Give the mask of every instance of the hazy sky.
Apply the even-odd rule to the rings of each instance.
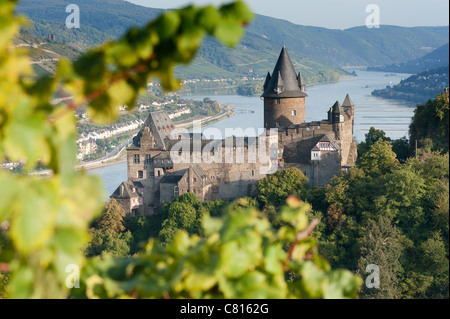
[[[376,4],[380,9],[380,23],[389,25],[410,26],[449,26],[449,0],[245,0],[255,13],[291,21],[297,24],[326,27],[326,28],[341,29],[357,26],[364,25],[367,17],[366,8],[369,4]],[[200,5],[226,3],[232,1],[214,0],[127,0],[130,2],[154,8],[177,8],[192,3]]]

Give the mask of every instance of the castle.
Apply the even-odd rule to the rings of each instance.
[[[213,139],[197,133],[179,132],[165,111],[151,113],[127,150],[128,180],[122,183],[111,196],[131,215],[150,214],[156,213],[163,203],[187,192],[195,194],[200,201],[221,199],[226,200],[256,194],[256,182],[279,169],[296,167],[302,171],[312,185],[321,186],[328,184],[333,176],[338,175],[341,170],[347,170],[355,163],[357,154],[356,146],[353,140],[353,132],[355,107],[348,93],[341,105],[338,101],[329,109],[327,119],[305,123],[305,100],[307,96],[305,86],[300,72],[296,73],[287,51],[284,45],[272,74],[268,73],[264,85],[264,120],[265,132],[255,137],[240,137],[232,136],[221,139]]]

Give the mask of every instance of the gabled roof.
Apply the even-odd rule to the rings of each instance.
[[[136,188],[144,188],[144,187],[141,182],[125,181],[120,184],[110,197],[117,198],[121,198],[128,199],[136,197],[141,197],[142,195],[138,192],[137,191],[133,192],[133,187]]]
[[[173,162],[169,153],[167,152],[165,153],[160,153],[153,157],[153,167],[158,168],[164,168],[173,167]]]
[[[199,179],[199,182],[201,182],[203,187],[204,186],[211,184],[211,181],[210,181],[208,176],[204,171],[199,165],[194,165],[196,166],[192,166],[192,169]]]
[[[141,182],[135,181],[133,182],[134,186],[136,186],[138,188],[144,188],[144,186]]]
[[[269,73],[266,78],[266,82],[264,85],[264,92],[262,97],[285,98],[303,97],[307,96],[305,92],[301,90],[302,81],[301,74],[297,75],[291,60],[284,45],[277,61],[271,77]]]
[[[177,184],[183,177],[183,175],[166,175],[161,179],[160,183],[163,184]]]
[[[319,146],[320,144],[320,142],[326,142],[330,143],[335,150],[340,150],[340,148],[337,144],[337,142],[326,133],[327,134],[323,135],[313,148],[312,151],[319,151],[321,150]]]
[[[144,128],[148,126],[155,139],[156,144],[156,148],[163,149],[167,149],[166,145],[167,141],[171,136],[171,134],[174,130],[174,125],[173,121],[169,117],[167,111],[160,111],[156,112],[151,112],[148,117],[143,126],[137,135],[133,139],[132,145],[127,149],[133,149],[140,148],[140,142]]]
[[[295,152],[289,152],[290,157],[286,159],[290,161],[288,162],[303,164],[309,164],[309,162],[311,158],[311,151],[323,136],[324,135],[317,135],[312,137],[298,141],[295,146],[295,147],[296,148],[291,150]]]
[[[340,149],[337,142],[332,136],[330,132],[326,132],[328,133],[313,136],[299,141],[294,143],[284,150],[287,163],[309,164],[311,159],[311,151],[319,151],[318,142],[330,142],[337,151],[341,150]]]

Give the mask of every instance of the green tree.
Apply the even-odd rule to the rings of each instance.
[[[291,195],[295,195],[302,197],[300,194],[306,189],[306,184],[308,180],[300,170],[296,168],[287,168],[289,169],[279,170],[273,174],[268,175],[264,178],[258,181],[257,182],[257,197],[258,201],[262,207],[266,205],[272,205],[278,208],[283,205],[287,198]]]
[[[365,153],[379,140],[391,142],[390,138],[386,136],[386,134],[383,130],[379,130],[373,127],[369,128],[369,132],[365,134],[365,141],[358,144],[358,157],[360,157]]]
[[[433,279],[427,292],[427,297],[432,298],[449,298],[449,271],[448,248],[446,249],[443,237],[440,232],[436,232],[430,238],[423,242],[420,246],[421,253],[423,254],[422,262],[422,266],[424,270],[424,273]]]
[[[133,244],[133,238],[132,233],[128,231],[121,233],[109,233],[100,231],[95,229],[90,229],[90,239],[88,244],[85,250],[85,255],[88,257],[100,256],[109,255],[116,257],[125,257],[129,256],[131,252],[131,248]]]
[[[400,297],[400,291],[398,283],[398,277],[401,270],[400,258],[403,248],[401,243],[400,234],[397,229],[391,223],[390,219],[381,215],[377,220],[369,220],[367,224],[367,229],[364,236],[359,241],[361,256],[358,262],[358,266],[361,273],[365,273],[367,265],[376,265],[379,269],[379,278],[380,288],[367,288],[365,285],[360,295],[365,298],[388,299],[395,299]]]
[[[362,155],[357,164],[368,176],[374,177],[383,175],[392,172],[400,164],[396,158],[396,154],[392,151],[392,147],[388,141],[378,140],[373,144],[367,152]]]
[[[125,229],[124,223],[125,211],[117,202],[115,199],[111,198],[106,204],[104,209],[100,216],[95,223],[95,228],[100,231],[105,233],[109,233],[116,234],[123,232]]]
[[[99,218],[93,223],[95,225],[89,230],[90,238],[89,243],[85,250],[85,255],[88,257],[96,256],[104,254],[111,254],[114,256],[126,257],[130,252],[133,238],[131,234],[124,225],[125,210],[112,198],[105,206]]]
[[[414,115],[411,123],[409,129],[411,149],[415,149],[416,140],[418,143],[419,148],[424,145],[424,141],[428,138],[432,140],[432,150],[438,150],[444,153],[448,152],[449,148],[449,95],[440,93],[434,100],[430,100],[424,104],[419,104],[414,111]]]
[[[184,203],[178,202],[173,202],[168,209],[168,218],[163,222],[159,237],[162,243],[166,244],[172,241],[175,234],[179,229],[183,229],[189,233],[194,233],[194,225],[197,219],[197,211],[192,205]]]
[[[395,140],[391,141],[392,149],[397,156],[397,159],[402,163],[406,161],[406,159],[413,155],[411,152],[410,148],[410,144],[409,140],[405,137]]]

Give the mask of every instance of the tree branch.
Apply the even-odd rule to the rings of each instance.
[[[305,239],[312,233],[315,228],[319,223],[319,219],[314,219],[304,230],[298,233],[297,234],[290,246],[287,253],[286,257],[283,263],[283,270],[287,272],[287,264],[291,258],[295,247],[297,243]]]
[[[131,77],[134,73],[146,72],[149,64],[155,58],[155,54],[153,52],[149,57],[142,61],[137,64],[136,66],[113,78],[104,86],[94,91],[87,95],[83,101],[78,103],[69,102],[65,102],[67,106],[64,110],[51,119],[48,120],[53,123],[54,122],[61,118],[69,112],[77,110],[80,107],[86,104],[88,104],[93,100],[99,97],[104,93],[112,86],[116,83],[121,81],[126,80]]]

